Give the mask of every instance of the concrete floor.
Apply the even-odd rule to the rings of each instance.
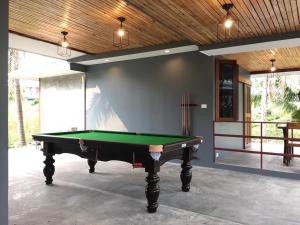
[[[56,156],[56,172],[54,176],[54,186],[44,186],[44,177],[42,173],[43,163],[42,153],[31,148],[25,149],[14,149],[9,151],[10,162],[9,189],[9,216],[11,225],[82,225],[135,224],[184,225],[201,224],[212,225],[239,225],[243,224],[260,225],[300,225],[300,181],[268,177],[250,174],[199,167],[193,167],[193,174],[192,187],[189,193],[180,192],[180,165],[169,163],[163,166],[160,173],[161,183],[160,181],[161,192],[159,200],[160,204],[157,214],[147,214],[146,209],[146,199],[144,194],[145,178],[146,173],[141,169],[133,170],[129,164],[114,161],[110,162],[98,162],[95,174],[89,174],[86,161],[78,157],[66,154]]]
[[[260,155],[256,154],[248,154],[244,153],[232,152],[218,151],[219,155],[216,159],[216,163],[224,164],[229,165],[239,166],[260,169]],[[294,157],[289,166],[283,165],[283,156],[263,155],[263,169],[275,171],[292,173],[296,173],[300,175],[300,158]],[[263,148],[264,151],[269,152],[279,153],[283,153],[284,144],[264,143]],[[256,151],[260,151],[260,143],[252,143],[252,146],[246,150]],[[294,154],[300,155],[300,148],[295,146],[294,150]]]

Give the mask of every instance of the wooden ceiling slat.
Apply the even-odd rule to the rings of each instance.
[[[261,12],[263,15],[264,19],[268,25],[271,33],[275,33],[277,32],[277,28],[275,24],[273,17],[272,19],[269,11],[269,10],[266,5],[264,0],[260,1],[262,0],[256,0],[257,3],[256,3],[259,7]]]
[[[297,11],[298,19],[298,23],[297,30],[299,30],[300,28],[300,0],[296,0]]]
[[[174,12],[173,8],[168,9],[169,13],[165,11],[169,6],[163,2],[156,0],[160,2],[154,6],[152,4],[148,4],[147,5],[147,1],[145,1],[146,4],[140,4],[140,2],[134,3],[136,2],[128,1],[129,3],[134,5],[135,6],[137,5],[141,10],[141,11],[145,12],[155,18],[160,18],[166,24],[171,28],[180,32],[183,36],[185,33],[189,33],[190,39],[191,40],[195,42],[206,43],[211,43],[211,41],[205,41],[208,40],[212,39],[206,35],[208,35],[206,31],[207,28],[200,26],[196,29],[193,29],[189,26],[190,20],[189,16],[186,20],[181,20],[179,16],[181,16],[175,13],[177,12]]]
[[[289,19],[286,11],[286,7],[284,1],[280,0],[276,0],[280,13],[282,17],[287,31],[291,31],[292,28],[291,27]]]
[[[241,19],[243,19],[244,18],[240,16],[238,11],[235,6],[231,11],[232,16],[240,21],[240,29],[239,27],[240,31],[239,36],[242,37],[247,37],[252,36],[250,32],[249,34],[247,27],[248,29],[247,24],[244,23],[245,21],[241,23]],[[220,9],[224,12],[224,16],[222,17],[223,19],[226,14],[225,12],[222,8],[222,5],[226,4],[226,1],[224,0],[218,0],[219,6],[219,11]]]
[[[32,26],[33,30],[39,30],[39,33],[44,34],[46,30],[44,29],[43,24],[44,26],[44,21],[41,21],[35,18],[36,17],[30,17],[34,14],[32,13],[28,15],[25,14],[26,18],[26,20],[21,16],[15,17],[16,20],[17,18],[19,22],[27,23],[27,25],[30,25],[34,23],[34,26]],[[61,29],[58,27],[54,25],[50,24],[48,24],[48,28],[49,28],[55,33],[50,34],[48,31],[50,37],[53,37],[51,41],[54,42],[58,42],[58,41],[61,37],[60,33]],[[72,42],[72,39],[75,38],[77,32],[79,33],[78,36],[81,34],[85,35],[84,31],[86,31],[84,29],[80,29],[80,26],[78,26],[77,29],[70,33],[69,38],[70,42]],[[105,45],[105,40],[102,36],[94,35],[93,36],[93,40],[100,43],[98,45],[106,46]]]
[[[110,4],[109,7],[102,8],[103,14],[104,16],[105,14],[108,18],[108,21],[111,21],[115,23],[115,26],[113,27],[117,28],[119,25],[118,20],[117,22],[116,18],[124,15],[117,10],[112,11],[115,13],[111,13],[109,9],[111,8]],[[135,28],[139,25],[134,21],[138,21],[138,13],[134,12],[133,14],[131,11],[127,11],[130,16],[127,20],[125,24],[126,26],[132,30],[137,29]],[[138,30],[143,32],[147,29],[145,29],[142,27],[145,26],[150,23],[149,22],[148,19],[146,22],[145,19],[143,22],[143,26],[141,26],[140,27]],[[158,30],[154,30],[150,33],[156,34],[157,36],[157,32],[161,32],[163,30],[156,29]],[[176,34],[172,31],[171,30],[171,35],[176,36]],[[90,5],[95,9],[96,9],[96,5],[91,4],[93,5]],[[126,12],[126,8],[122,11]],[[162,26],[159,24],[157,24],[157,26]],[[91,1],[86,1],[89,2],[93,2]],[[130,6],[127,7],[130,8]],[[152,21],[151,21],[152,23],[154,22]],[[154,29],[156,28],[154,27],[153,27]],[[162,32],[163,33],[165,33],[166,32]],[[117,6],[112,6],[115,7]],[[95,0],[94,3],[95,4]]]
[[[112,46],[112,32],[120,25],[116,18],[121,15],[127,17],[125,27],[130,31],[131,47],[140,47],[159,44],[172,42],[182,40],[176,33],[171,30],[166,29],[160,24],[154,22],[151,18],[136,12],[138,11],[125,4],[120,8],[118,8],[122,1],[85,1],[73,0],[75,1],[63,0],[49,1],[43,0],[10,0],[10,19],[17,18],[18,21],[24,21],[24,23],[31,24],[32,30],[23,31],[25,35],[33,36],[34,30],[41,32],[46,28],[51,31],[48,36],[44,36],[45,40],[56,43],[60,36],[60,31],[64,29],[69,32],[69,38],[71,42],[72,33],[80,33],[88,38],[84,40],[90,40],[94,43],[89,45],[92,47],[84,50],[94,53],[117,50],[119,49]],[[85,41],[78,36],[80,35],[73,35],[73,39],[76,36],[76,40],[72,41],[76,46],[73,47],[79,49],[79,41]],[[23,29],[21,25],[10,25],[10,29],[19,33]]]
[[[233,54],[224,55],[224,59],[237,60],[238,64],[247,70],[251,72],[256,71],[264,71],[269,70],[271,64],[270,59],[276,59],[275,65],[277,69],[281,69],[300,68],[300,47],[294,47],[292,48],[285,48],[266,50],[258,51]]]
[[[297,0],[290,0],[290,5],[293,16],[294,23],[295,29],[296,30],[300,29],[299,28],[300,23],[300,19],[298,9]]]
[[[285,24],[285,22],[278,5],[277,0],[273,0],[269,2],[271,3],[271,5],[280,24],[280,26],[283,31],[283,32],[287,32],[288,30]]]
[[[278,16],[276,15],[273,7],[270,1],[271,0],[263,0],[263,2],[264,4],[267,9],[269,16],[269,20],[271,20],[273,22],[276,32],[283,32],[285,31],[280,24]]]
[[[174,2],[172,1],[168,1],[168,6],[172,8],[174,12],[177,12],[180,18],[183,17],[187,20],[188,27],[193,30],[198,30],[198,32],[200,32],[204,33],[211,42],[212,42],[216,41],[215,34],[209,29],[207,29],[208,24],[209,26],[209,22],[208,20],[212,18],[208,18],[205,20],[197,20],[197,15],[192,12],[193,8],[184,7],[186,6],[184,4],[180,4],[180,2],[179,0],[179,4],[174,4]],[[207,16],[209,16],[206,12],[201,10],[201,8],[198,9]],[[198,25],[201,25],[201,32],[199,28],[200,26]]]
[[[242,3],[243,1],[245,11],[248,11],[250,16],[249,19],[253,20],[254,21],[256,25],[259,30],[259,32],[260,36],[267,35],[268,33],[265,28],[263,23],[261,22],[259,17],[256,13],[256,12],[251,3],[249,0],[241,0]]]
[[[289,0],[288,1],[284,1],[285,10],[290,26],[291,31],[295,31],[295,23],[294,18],[293,11],[291,7],[291,1]]]
[[[220,19],[217,22],[214,17],[209,17],[210,14],[207,13],[207,8],[204,8],[202,3],[197,9],[194,7],[187,7],[182,4],[182,7],[192,19],[197,26],[198,27],[190,27],[194,30],[196,30],[207,34],[208,36],[209,34],[209,41],[210,43],[215,42],[217,41],[216,34],[216,29],[218,22]],[[210,27],[213,23],[215,25],[213,29]],[[174,2],[169,0],[169,3],[173,4],[174,6]],[[178,9],[173,11],[176,15],[176,11],[179,10],[180,13],[180,9]],[[205,15],[205,20],[203,19],[203,15]],[[189,13],[192,11],[193,11],[193,13]],[[198,12],[198,13],[195,12],[199,11]],[[190,26],[189,24],[188,27]]]
[[[70,46],[79,50],[92,53],[95,48],[98,47],[99,49],[99,45],[97,45],[93,43],[89,43],[86,41],[88,38],[87,36],[86,38],[81,36],[80,33],[73,33],[71,38],[70,39]],[[32,27],[31,24],[24,23],[23,21],[16,21],[15,19],[11,19],[14,24],[14,25],[10,27],[12,32],[16,32],[16,28],[14,26],[15,24],[20,25],[22,25],[23,30],[23,34],[27,36],[31,36],[32,35],[38,39],[44,40],[48,37],[52,35],[53,36],[52,32],[45,31],[41,33],[42,32],[36,31],[32,31]],[[54,38],[49,40],[49,42],[54,43],[54,44],[58,42],[59,38]],[[101,47],[107,51],[109,50],[108,46],[103,45]],[[73,38],[79,40],[75,45],[73,39]],[[41,28],[38,29],[42,29],[42,26]]]
[[[251,32],[250,34],[252,34],[256,36],[259,36],[260,30],[257,25],[253,20],[249,19],[249,17],[251,18],[250,12],[248,11],[246,6],[245,6],[243,1],[239,0],[234,0],[230,1],[236,6],[237,7],[235,7],[238,12],[238,18],[244,18],[243,23],[250,28]]]
[[[248,7],[248,9],[251,13],[252,17],[256,22],[259,26],[261,30],[261,34],[263,35],[267,35],[270,34],[270,30],[263,21],[263,15],[260,15],[257,11],[257,7],[256,9],[255,4],[251,3],[253,2],[249,0],[241,0],[244,1]]]
[[[123,14],[119,12],[111,14],[107,7],[103,7],[101,11],[96,10],[96,7],[95,2],[91,1],[79,1],[85,3],[81,8],[90,7],[89,11],[92,16],[99,17],[99,19],[103,17],[103,16],[107,18],[107,20],[105,20],[111,31],[109,32],[111,32],[119,26],[119,23],[116,18],[123,15]],[[142,38],[147,35],[153,36],[154,33],[156,36],[161,35],[166,35],[162,31],[162,29],[156,29],[156,27],[151,27],[152,32],[146,32],[148,26],[154,23],[153,22],[152,20],[149,24],[149,19],[145,21],[143,21],[143,25],[147,28],[142,27],[144,26],[140,26],[134,21],[136,21],[140,22],[137,16],[135,16],[139,14],[135,13],[131,13],[130,11],[128,12],[124,9],[123,11],[129,14],[130,14],[130,19],[127,18],[127,20],[125,24],[126,27],[132,31],[144,34],[139,37]],[[174,40],[179,37],[174,33],[175,32],[170,31],[170,34],[174,36]],[[152,37],[145,37],[146,39],[150,39]],[[109,6],[115,8],[118,6],[113,5],[115,6]],[[160,24],[155,24],[159,27],[160,27]],[[140,27],[137,29],[135,28]]]
[[[125,28],[129,30],[130,36],[130,48],[134,48],[161,44],[185,40],[189,40],[200,45],[204,45],[226,41],[217,38],[217,25],[224,17],[226,12],[221,8],[222,4],[231,2],[235,5],[231,12],[240,22],[240,38],[254,37],[300,30],[300,0],[200,0],[86,0],[10,0],[9,22],[9,29],[18,33],[55,43],[61,37],[60,31],[65,30],[69,32],[69,39],[74,48],[87,52],[97,53],[120,50],[112,46],[112,32],[120,26],[117,17],[122,16],[126,17]]]
[[[233,10],[235,12],[236,12],[235,14],[237,17],[246,28],[249,36],[257,36],[258,32],[259,33],[256,26],[254,25],[252,20],[249,20],[247,13],[245,13],[242,7],[242,4],[240,0],[233,0],[231,1],[235,6]]]

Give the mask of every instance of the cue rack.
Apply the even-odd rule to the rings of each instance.
[[[187,136],[191,135],[191,107],[197,106],[197,104],[191,104],[190,101],[190,93],[184,93],[182,97],[181,107],[182,113],[182,134]]]

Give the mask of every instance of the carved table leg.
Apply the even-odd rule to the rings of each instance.
[[[55,170],[55,168],[54,164],[55,160],[53,159],[53,155],[51,154],[46,154],[46,158],[44,162],[45,166],[43,170],[44,176],[45,174],[46,179],[45,183],[48,185],[52,184],[53,180],[52,178],[54,174]]]
[[[145,191],[148,202],[148,206],[147,208],[149,213],[155,213],[158,207],[158,199],[160,191],[159,185],[159,181],[160,179],[156,172],[155,173],[151,172],[149,172],[147,177],[146,178],[147,186],[146,184],[146,189]]]
[[[89,173],[94,173],[95,171],[95,166],[97,162],[98,161],[94,160],[88,159],[88,164],[90,168],[89,171]]]
[[[190,184],[192,177],[192,170],[191,172],[192,166],[190,161],[186,162],[184,161],[181,166],[182,168],[181,174],[180,178],[181,176],[182,186],[182,191],[187,192],[190,190]]]

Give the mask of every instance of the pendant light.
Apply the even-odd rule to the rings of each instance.
[[[113,46],[121,48],[129,46],[129,35],[128,31],[124,29],[123,23],[124,23],[126,19],[123,17],[119,17],[117,18],[120,23],[120,25],[118,29],[113,32]]]
[[[68,32],[64,31],[61,32],[62,37],[63,38],[59,41],[57,50],[57,54],[62,57],[70,57],[71,55],[71,50],[69,48],[69,43],[67,39]]]
[[[224,18],[218,23],[217,28],[217,38],[220,40],[227,40],[234,39],[239,37],[239,20],[233,17],[231,13],[231,10],[234,6],[235,5],[231,3],[227,3],[222,5],[222,9],[226,11],[226,14]]]
[[[270,60],[271,64],[270,71],[273,72],[277,71],[276,70],[276,68],[274,64],[276,60],[274,59],[272,59]]]

